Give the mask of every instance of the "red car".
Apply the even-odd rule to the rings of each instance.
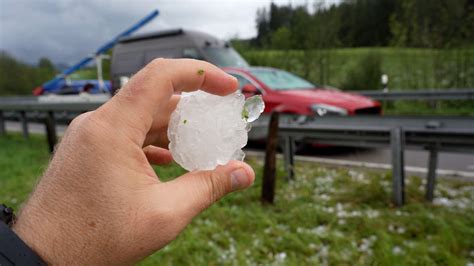
[[[322,88],[286,71],[267,67],[227,67],[223,70],[239,79],[240,89],[246,97],[258,94],[261,94],[265,103],[265,108],[264,113],[268,113],[275,109],[281,112],[304,115],[314,115],[318,116],[333,115],[377,114],[381,114],[381,107],[380,103],[369,98],[360,95]]]

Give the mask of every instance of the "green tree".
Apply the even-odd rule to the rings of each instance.
[[[53,64],[48,58],[43,57],[39,59],[38,63],[38,67],[37,72],[38,70],[39,79],[43,80],[43,82],[44,82],[53,78],[57,72]]]
[[[290,17],[288,23],[291,34],[292,44],[292,48],[297,49],[308,49],[312,47],[310,41],[312,32],[311,31],[314,25],[312,21],[312,18],[308,11],[306,7],[302,6],[293,9]]]
[[[271,44],[272,48],[277,49],[291,49],[291,34],[290,30],[286,27],[281,27],[271,35]]]
[[[53,72],[55,71],[55,68],[53,64],[48,58],[44,57],[41,57],[38,62],[38,66],[39,68]]]
[[[346,0],[337,7],[337,13],[339,13],[340,22],[340,26],[338,30],[338,36],[342,44],[347,47],[366,46],[383,46],[388,44],[391,39],[390,23],[389,19],[395,8],[396,4],[396,0]]]
[[[257,10],[256,19],[257,31],[257,35],[255,39],[251,42],[257,47],[264,47],[268,44],[270,35],[271,33],[269,26],[269,20],[266,8],[262,8]]]
[[[391,29],[393,36],[392,44],[400,46],[423,47],[434,48],[455,47],[463,45],[470,42],[472,43],[473,17],[474,6],[473,1],[463,0],[452,0],[448,1],[442,0],[400,0],[399,4],[395,11],[391,17]]]
[[[0,95],[12,95],[31,94],[32,90],[54,76],[55,72],[54,67],[48,59],[44,58],[39,61],[38,66],[34,66],[21,62],[2,50],[0,53]]]

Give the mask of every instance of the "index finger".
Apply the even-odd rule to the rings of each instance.
[[[163,107],[165,107],[174,92],[189,91],[200,89],[210,93],[223,96],[232,93],[237,89],[238,83],[237,79],[212,64],[202,61],[190,59],[164,59],[160,58],[154,60],[133,76],[130,80],[116,95],[100,108],[100,112],[106,112],[109,120],[116,121],[125,122],[128,126],[139,130],[141,137],[141,142],[150,128],[156,113]]]

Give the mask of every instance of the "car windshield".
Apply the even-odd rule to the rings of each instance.
[[[208,56],[211,60],[212,63],[216,64],[221,67],[249,67],[248,63],[231,47],[223,48],[225,47],[207,47],[203,50]]]
[[[307,89],[311,89],[315,87],[315,85],[295,75],[285,71],[273,69],[257,69],[249,71],[261,81],[274,90],[288,90]]]

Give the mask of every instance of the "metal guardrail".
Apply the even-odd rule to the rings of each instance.
[[[61,111],[80,112],[93,110],[97,108],[101,105],[107,101],[102,98],[89,97],[83,97],[83,98],[76,96],[75,97],[63,96],[50,97],[50,101],[47,97],[37,97],[27,96],[25,97],[4,97],[0,98],[0,110],[5,111]],[[67,98],[65,100],[60,100],[61,97]]]
[[[383,92],[385,91],[355,91],[352,93],[355,93],[370,97],[377,100],[382,100],[386,101],[395,100],[474,100],[474,88],[467,88],[465,89],[457,89],[441,90],[433,89],[411,90],[402,90]]]
[[[49,99],[26,96],[28,97],[6,97],[0,98],[0,134],[6,134],[5,120],[21,121],[23,136],[28,138],[28,122],[37,122],[45,124],[47,138],[49,150],[52,153],[57,142],[56,123],[68,124],[80,113],[97,109],[101,105],[106,102],[107,99],[91,97],[74,97],[62,96],[58,99],[53,97]]]
[[[280,128],[271,127],[269,136],[273,135],[272,130],[280,131],[280,135],[284,141],[285,166],[289,177],[293,177],[294,162],[293,158],[295,141],[303,139],[329,144],[363,147],[391,147],[392,153],[394,200],[395,204],[402,205],[404,201],[404,170],[403,153],[405,148],[428,149],[430,153],[426,199],[432,200],[435,183],[438,151],[445,150],[460,152],[474,152],[474,118],[442,117],[405,117],[401,116],[391,117],[372,116],[368,117],[359,116],[343,117],[319,117],[315,120],[302,124],[295,123],[295,119],[285,115],[280,122]],[[107,101],[103,99],[86,98],[72,101],[64,101],[60,98],[53,101],[40,101],[38,97],[0,98],[0,135],[5,133],[5,120],[12,120],[21,121],[24,136],[28,137],[28,121],[32,121],[44,123],[50,152],[52,153],[57,142],[56,129],[56,123],[68,123],[79,113],[96,109]],[[466,90],[463,95],[448,99],[473,99],[472,94],[473,90]],[[408,95],[417,95],[416,99],[423,99],[418,92],[402,92]],[[265,166],[267,173],[274,172],[274,168]],[[275,151],[267,151],[267,156],[274,156]],[[394,91],[383,95],[396,95]],[[272,164],[276,160],[265,160]],[[273,182],[271,175],[268,182]],[[268,143],[275,143],[269,140]],[[391,99],[401,99],[395,97]]]
[[[287,116],[272,114],[272,119],[279,119],[279,125],[275,129],[275,124],[270,123],[269,132],[278,131],[278,135],[282,141],[285,167],[288,178],[294,178],[294,154],[296,141],[359,147],[390,147],[392,151],[393,201],[398,206],[404,205],[404,152],[405,148],[414,149],[424,149],[429,151],[428,179],[425,198],[430,201],[433,199],[435,186],[438,151],[445,151],[469,153],[474,153],[474,118],[452,117],[437,117],[371,116],[357,116],[343,117],[337,116],[319,117],[305,124],[297,124],[293,116]],[[267,152],[267,156],[275,156],[273,155]]]

